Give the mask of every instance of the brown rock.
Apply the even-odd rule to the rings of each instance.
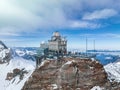
[[[107,84],[108,82],[110,83],[107,78],[107,75],[102,65],[96,61],[93,61],[89,59],[71,58],[63,58],[61,61],[56,63],[56,60],[50,61],[52,60],[45,61],[44,65],[43,65],[34,71],[32,75],[29,79],[25,84],[22,90],[89,90],[93,87],[95,86],[99,86],[107,88],[109,88],[111,84]],[[55,87],[51,86],[54,84],[57,86]],[[66,62],[70,61],[69,62],[69,63]],[[110,89],[105,89],[108,90]]]
[[[13,73],[7,73],[6,80],[10,80],[9,81],[13,78]]]
[[[14,70],[13,68],[13,73],[16,74],[20,73],[20,69],[16,68]]]

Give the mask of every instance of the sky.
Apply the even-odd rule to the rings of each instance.
[[[68,48],[71,49],[85,49],[86,39],[87,37],[88,43],[88,49],[93,49],[93,43],[95,40],[95,48],[98,49],[120,50],[120,0],[115,0],[117,1],[111,0],[23,0],[0,0],[0,40],[1,40],[6,43],[7,46],[12,47],[39,47],[41,42],[49,40],[51,37],[53,32],[58,31],[62,34],[60,35],[66,36],[68,41]]]

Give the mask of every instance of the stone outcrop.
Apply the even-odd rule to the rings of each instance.
[[[89,90],[95,86],[99,86],[105,90],[118,90],[119,87],[113,86],[110,85],[112,84],[108,81],[106,72],[105,71],[102,65],[97,61],[89,59],[71,58],[64,58],[60,60],[62,61],[52,60],[46,60],[41,63],[40,67],[35,70],[32,75],[29,79],[25,84],[22,90]]]
[[[26,70],[22,69],[21,70],[17,68],[13,69],[13,72],[11,72],[7,73],[6,80],[10,80],[9,81],[16,77],[17,76],[19,76],[19,80],[22,80],[24,76],[24,74],[27,74],[28,72]]]

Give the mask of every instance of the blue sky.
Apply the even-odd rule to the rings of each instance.
[[[23,0],[25,1],[19,0],[0,0],[0,40],[4,41],[9,47],[20,46],[22,47],[27,46],[29,47],[34,46],[38,47],[40,46],[40,42],[45,41],[47,41],[51,36],[54,31],[59,31],[62,35],[67,37],[68,41],[68,48],[71,49],[85,49],[85,42],[86,36],[88,39],[88,47],[89,49],[93,49],[93,43],[94,39],[96,42],[96,49],[109,49],[113,50],[114,49],[120,50],[120,0],[115,0],[117,1],[111,0]]]

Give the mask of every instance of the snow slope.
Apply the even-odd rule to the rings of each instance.
[[[91,90],[104,90],[98,86],[94,86]]]
[[[115,81],[120,82],[120,62],[114,62],[116,63],[111,63],[106,65],[105,67],[104,65],[104,68],[108,75],[108,79],[111,81]]]
[[[20,58],[16,57],[12,59],[9,64],[5,63],[4,64],[0,64],[0,90],[21,90],[21,89],[26,81],[30,76],[34,70],[35,68],[35,62],[26,60],[22,58]],[[11,72],[16,68],[20,69],[25,68],[25,71],[26,69],[28,73],[24,75],[26,76],[23,77],[23,81],[22,79],[19,83],[19,77],[17,76],[13,79],[11,81],[5,80],[6,78],[6,76],[8,72]]]

